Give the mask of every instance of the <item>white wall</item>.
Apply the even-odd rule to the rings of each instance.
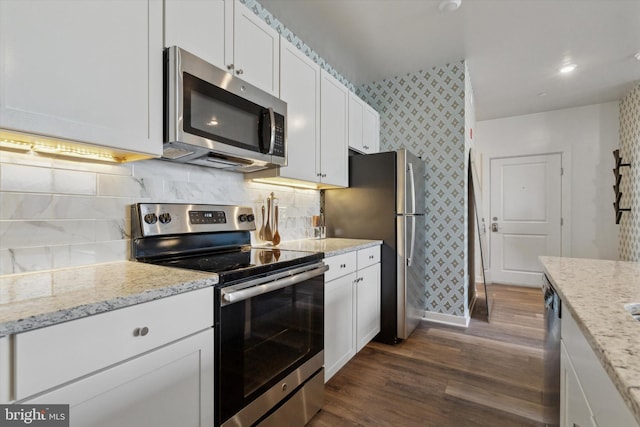
[[[618,230],[612,205],[614,198],[612,186],[614,182],[612,171],[614,164],[612,153],[618,146],[619,111],[618,102],[606,103],[520,116],[476,122],[475,149],[483,158],[483,185],[485,205],[485,218],[489,218],[488,193],[488,175],[490,158],[561,152],[565,175],[563,181],[563,215],[564,219],[562,255],[583,258],[618,259],[617,248]]]

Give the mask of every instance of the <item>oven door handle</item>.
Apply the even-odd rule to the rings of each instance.
[[[323,265],[317,268],[266,283],[259,285],[233,291],[229,291],[221,290],[221,295],[223,299],[222,305],[226,305],[238,302],[276,290],[297,284],[323,274],[329,269],[329,265]]]

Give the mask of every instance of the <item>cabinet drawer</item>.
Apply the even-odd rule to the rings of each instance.
[[[106,367],[213,326],[213,288],[205,288],[153,301],[15,335],[14,352],[14,398],[19,400]]]
[[[361,269],[380,262],[380,246],[375,246],[369,248],[361,249],[357,251],[357,268]]]
[[[324,263],[329,266],[329,270],[325,274],[325,282],[332,280],[345,275],[356,271],[357,261],[357,255],[355,251],[346,253],[326,258]]]

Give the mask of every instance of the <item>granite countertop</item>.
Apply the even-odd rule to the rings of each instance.
[[[48,271],[0,276],[0,336],[23,332],[33,329],[158,299],[164,297],[217,284],[218,280],[217,274],[165,267],[143,263],[127,261],[116,262]],[[278,248],[284,250],[295,250],[307,252],[323,252],[326,257],[382,244],[381,240],[342,239],[329,238],[316,240],[308,239],[281,242]]]
[[[564,309],[569,309],[576,322],[618,390],[640,423],[640,338],[640,322],[632,317],[624,308],[625,303],[640,302],[640,263],[619,261],[548,257],[540,257],[545,271],[562,299]]]
[[[215,285],[218,281],[218,275],[127,261],[122,261],[95,265],[38,272],[0,276],[0,336],[21,332],[141,303],[184,292]]]
[[[305,239],[299,240],[283,241],[276,247],[283,250],[294,250],[306,252],[322,252],[328,257],[383,244],[381,240],[352,239],[338,238],[327,238],[323,239]]]

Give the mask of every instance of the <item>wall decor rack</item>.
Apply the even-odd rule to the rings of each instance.
[[[620,185],[622,176],[621,173],[621,167],[630,167],[632,163],[624,163],[620,156],[619,149],[613,151],[613,155],[615,160],[615,167],[613,171],[615,178],[615,183],[613,187],[614,192],[615,196],[615,200],[613,204],[615,210],[616,216],[616,224],[619,224],[622,216],[623,212],[631,211],[631,208],[620,208],[620,202],[622,197],[622,193],[620,190]]]

